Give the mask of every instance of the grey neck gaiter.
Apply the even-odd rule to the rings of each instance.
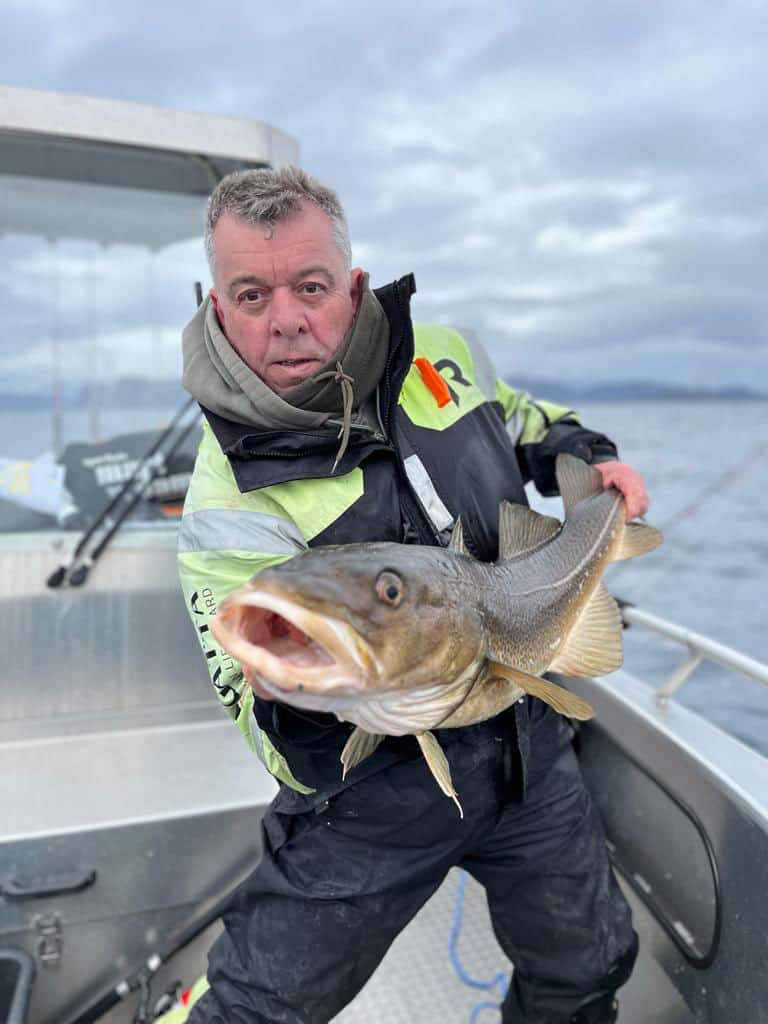
[[[265,428],[311,430],[321,428],[330,417],[344,415],[348,406],[336,374],[317,379],[341,364],[344,376],[351,380],[353,396],[352,407],[356,410],[372,395],[380,380],[388,353],[389,325],[384,311],[369,286],[367,274],[363,283],[363,295],[357,316],[334,356],[310,378],[280,395],[270,389],[241,358],[224,335],[211,301],[208,297],[185,329],[183,335],[183,385],[204,407],[225,418],[247,425]]]
[[[389,324],[382,307],[368,285],[368,274],[364,277],[361,303],[356,318],[335,354],[313,375],[294,387],[282,392],[284,400],[301,409],[340,415],[344,410],[341,391],[336,375],[328,378],[328,373],[335,370],[338,363],[351,383],[354,395],[352,408],[359,409],[377,387],[384,369],[388,353]]]

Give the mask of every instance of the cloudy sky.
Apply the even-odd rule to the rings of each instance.
[[[304,167],[338,189],[347,207],[358,262],[370,270],[374,285],[413,270],[419,286],[417,317],[475,327],[507,375],[561,376],[569,380],[628,378],[703,385],[742,385],[768,392],[768,104],[768,5],[762,0],[710,3],[661,0],[526,0],[519,2],[344,3],[328,0],[210,5],[208,11],[182,2],[106,4],[92,0],[3,0],[4,56],[1,84],[74,92],[268,121],[299,139]]]

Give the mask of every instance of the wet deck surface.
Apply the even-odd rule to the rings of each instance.
[[[441,888],[397,939],[371,980],[350,1006],[334,1019],[334,1024],[408,1024],[412,1022],[432,1022],[446,1024],[469,1022],[473,1008],[483,1002],[499,1003],[501,996],[498,986],[491,993],[471,988],[460,981],[450,963],[449,944],[460,874],[452,870]],[[488,981],[501,972],[509,973],[509,963],[496,942],[492,932],[483,889],[470,878],[466,887],[458,946],[459,961],[472,978]],[[499,1021],[499,1013],[490,1008],[476,1015],[477,1024]]]
[[[482,1003],[499,1003],[501,996],[498,986],[491,993],[472,988],[460,981],[450,962],[449,942],[460,875],[453,870],[438,892],[397,939],[367,986],[352,1003],[334,1019],[334,1024],[468,1024],[498,1024],[501,1014],[491,1006],[472,1012]],[[619,1024],[693,1024],[693,1020],[668,979],[651,958],[642,952],[643,912],[628,892],[635,911],[636,925],[641,937],[641,953],[633,976],[620,993]],[[468,877],[465,893],[458,949],[459,959],[466,972],[475,979],[489,981],[502,972],[509,972],[509,963],[493,937],[483,888]]]
[[[459,980],[450,962],[449,943],[459,881],[459,872],[452,871],[439,891],[397,939],[364,990],[332,1023],[342,1024],[498,1024],[501,1014],[491,1006],[472,1012],[482,1003],[499,1003],[501,995],[498,987],[492,992],[471,988]],[[625,890],[633,908],[642,948],[633,976],[619,994],[621,1008],[618,1024],[696,1024],[665,974],[642,947],[651,921],[632,893]],[[472,878],[467,879],[457,954],[464,969],[472,978],[488,981],[510,968],[493,935],[483,890]],[[187,985],[205,970],[205,954],[221,927],[215,924],[187,951],[162,970],[153,988],[159,993],[172,977],[181,977]],[[131,1024],[136,999],[130,999],[103,1018],[103,1024]]]

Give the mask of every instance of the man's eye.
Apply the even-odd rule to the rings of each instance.
[[[306,282],[301,286],[305,294],[314,295],[320,294],[322,290],[322,285],[317,282]]]
[[[259,290],[251,289],[240,295],[239,300],[242,303],[254,303],[260,301],[264,294]]]

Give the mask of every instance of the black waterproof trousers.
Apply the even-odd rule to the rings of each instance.
[[[441,793],[420,756],[401,761],[349,787],[318,809],[288,816],[270,808],[263,821],[263,857],[257,869],[238,890],[224,920],[226,929],[210,951],[208,976],[212,987],[193,1009],[188,1024],[326,1024],[349,1003],[377,967],[395,937],[437,889],[452,866],[461,865],[485,886],[495,934],[516,969],[503,1010],[504,1024],[603,1024],[614,1020],[613,993],[630,975],[637,949],[630,912],[609,866],[602,828],[579,771],[568,723],[532,700],[531,751],[525,801],[516,798],[510,783],[510,748],[515,749],[507,715],[467,729],[440,732],[464,812],[462,821],[454,803]]]

